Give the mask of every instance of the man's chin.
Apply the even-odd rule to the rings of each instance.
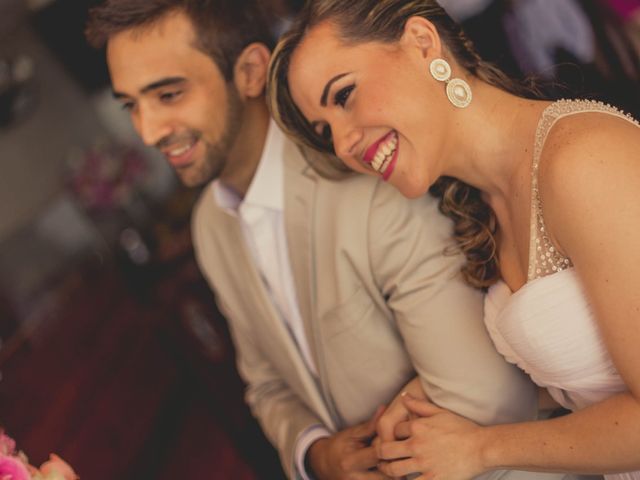
[[[214,172],[204,172],[200,169],[194,168],[194,165],[183,169],[173,169],[184,186],[192,188],[203,186],[219,176]]]
[[[183,169],[174,169],[177,176],[182,184],[187,187],[197,187],[205,183],[201,175],[189,168]]]

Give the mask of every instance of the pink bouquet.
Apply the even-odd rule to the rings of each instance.
[[[39,469],[29,464],[29,461],[24,453],[16,451],[15,441],[0,430],[0,480],[78,480],[79,478],[68,464],[55,454],[50,454],[49,460],[42,464]]]

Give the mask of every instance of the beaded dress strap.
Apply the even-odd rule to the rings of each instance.
[[[596,112],[610,114],[624,119],[640,127],[639,123],[634,118],[611,106],[601,102],[586,100],[561,100],[553,103],[544,110],[537,126],[531,172],[531,201],[529,258],[527,282],[568,268],[572,266],[571,260],[560,253],[553,244],[546,230],[543,217],[543,207],[539,193],[538,180],[540,157],[547,137],[554,124],[563,117],[584,112]]]

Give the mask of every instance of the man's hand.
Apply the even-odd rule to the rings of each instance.
[[[372,419],[367,422],[345,429],[329,437],[320,439],[313,443],[307,453],[308,461],[315,477],[319,480],[379,480],[389,478],[375,469],[379,461],[375,450],[371,445],[371,441],[376,432],[375,427],[378,419],[384,409],[380,407]]]

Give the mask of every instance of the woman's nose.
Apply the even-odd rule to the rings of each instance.
[[[332,131],[334,148],[337,156],[344,160],[351,159],[360,160],[356,158],[358,150],[357,146],[362,139],[362,133],[360,129],[354,128],[345,124],[332,126]]]

